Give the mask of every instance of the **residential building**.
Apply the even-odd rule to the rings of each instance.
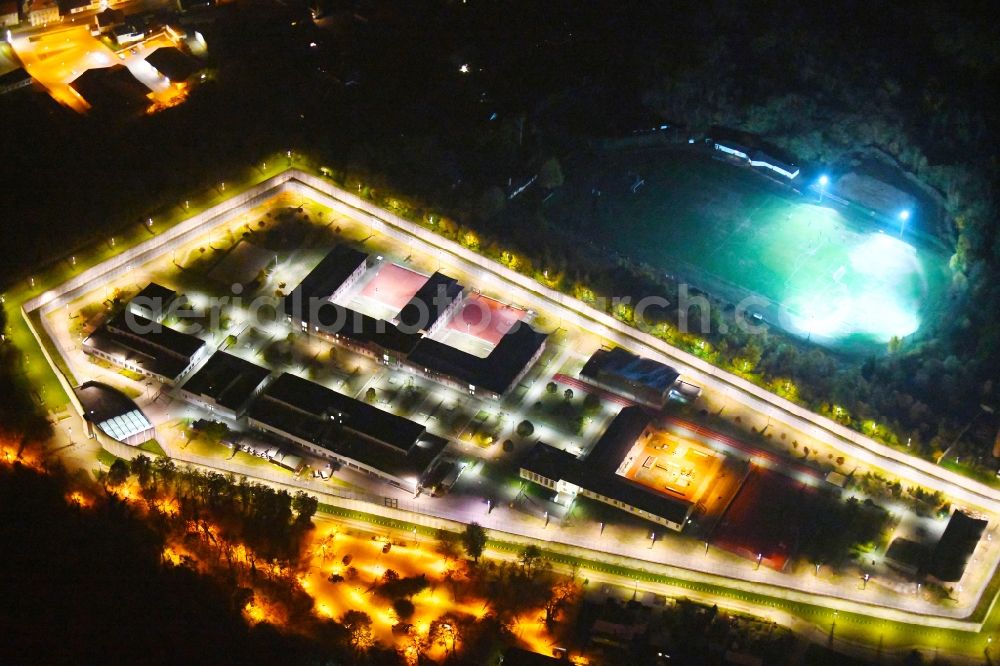
[[[16,26],[20,21],[18,7],[18,3],[13,0],[3,0],[0,4],[0,28],[4,28]]]
[[[53,0],[29,0],[25,6],[25,14],[31,26],[39,26],[60,21],[61,17],[58,4]]]

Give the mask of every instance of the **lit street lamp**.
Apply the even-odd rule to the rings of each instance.
[[[825,189],[829,182],[829,178],[825,173],[819,177],[818,182],[820,189],[820,194],[819,203],[822,203]]]

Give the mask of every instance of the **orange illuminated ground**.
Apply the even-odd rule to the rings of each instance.
[[[90,105],[70,84],[89,69],[104,68],[119,64],[126,66],[137,80],[150,89],[150,111],[175,105],[187,96],[185,85],[173,83],[144,60],[147,56],[161,46],[178,46],[179,38],[168,28],[124,49],[116,52],[90,34],[88,27],[82,26],[61,27],[41,33],[12,39],[11,45],[27,72],[46,89],[56,101],[81,113],[90,109]]]
[[[658,431],[645,443],[637,443],[623,462],[618,472],[629,479],[661,493],[693,503],[699,502],[715,483],[725,457],[695,441],[666,431]]]
[[[487,600],[472,598],[454,599],[445,583],[446,572],[457,565],[443,558],[428,544],[413,542],[393,545],[388,553],[381,552],[386,542],[343,533],[335,530],[317,530],[314,539],[310,569],[298,579],[303,588],[314,598],[316,610],[322,617],[339,618],[349,609],[361,610],[369,614],[373,621],[372,628],[375,638],[386,644],[404,647],[407,639],[392,633],[392,627],[397,621],[389,601],[376,595],[373,590],[380,577],[390,568],[403,577],[425,574],[431,587],[412,598],[415,608],[414,616],[408,620],[418,634],[425,634],[432,622],[448,611],[480,618],[489,611]],[[349,579],[336,583],[328,581],[329,574],[341,574]],[[351,555],[350,566],[343,564],[344,555]],[[348,569],[357,571],[353,578],[349,577]]]

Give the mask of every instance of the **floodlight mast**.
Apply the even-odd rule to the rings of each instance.
[[[819,203],[822,203],[825,192],[826,187],[829,182],[829,178],[827,174],[823,174],[819,177],[818,181],[820,192]]]

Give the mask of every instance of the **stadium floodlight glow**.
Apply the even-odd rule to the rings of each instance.
[[[832,342],[858,335],[878,343],[888,342],[891,338],[908,336],[919,329],[921,302],[929,287],[924,265],[916,248],[893,234],[878,232],[845,239],[824,266],[828,273],[822,275],[800,272],[799,278],[788,285],[788,291],[782,300],[778,315],[785,327],[817,342]],[[826,215],[811,217],[813,225],[838,214],[834,211],[825,210]],[[807,260],[802,265],[810,268],[813,264]]]

